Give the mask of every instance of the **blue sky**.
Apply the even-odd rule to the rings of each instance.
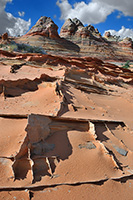
[[[12,35],[22,35],[32,27],[41,16],[51,17],[51,19],[59,26],[59,32],[61,27],[67,18],[73,18],[78,17],[84,25],[91,24],[96,28],[97,28],[102,35],[106,31],[110,30],[112,34],[120,35],[122,37],[128,36],[133,38],[133,0],[83,0],[85,1],[77,0],[36,0],[38,1],[30,0],[0,0],[0,33],[8,31]]]

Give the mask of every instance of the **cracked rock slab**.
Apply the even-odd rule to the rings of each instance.
[[[110,125],[110,130],[106,124],[113,123],[104,121],[100,122],[96,120],[90,122],[89,120],[49,116],[44,115],[32,114],[28,118],[28,123],[26,129],[25,138],[21,144],[17,154],[14,156],[14,160],[4,157],[1,163],[3,172],[5,178],[0,181],[7,186],[17,187],[25,187],[25,185],[35,187],[46,185],[47,186],[51,185],[70,184],[94,182],[111,179],[118,179],[123,177],[132,175],[131,161],[132,156],[132,152],[128,152],[127,156],[123,156],[115,150],[112,144],[116,146],[121,145],[121,149],[127,149],[113,134]],[[115,126],[120,126],[122,122],[114,122]],[[7,173],[10,169],[11,178]]]

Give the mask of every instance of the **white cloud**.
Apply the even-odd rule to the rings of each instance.
[[[111,35],[115,36],[113,35],[120,36],[120,38],[124,38],[128,37],[132,38],[133,41],[133,29],[125,28],[123,25],[119,31],[111,30],[104,31],[107,32],[109,31],[111,34]]]
[[[18,13],[20,17],[22,17],[26,14],[25,13],[24,11],[20,12],[20,10]]]
[[[9,13],[7,13],[7,14],[9,21],[14,21],[15,23],[14,22],[13,27],[6,27],[6,31],[11,35],[13,36],[22,35],[25,33],[26,33],[27,29],[28,31],[31,24],[31,22],[30,18],[28,22],[20,18],[17,18],[13,17],[13,15]]]
[[[61,11],[61,19],[63,19],[65,20],[69,18],[75,18],[75,17],[82,21],[82,23],[87,24],[92,24],[90,23],[96,24],[102,22],[103,22],[107,19],[106,18],[113,10],[112,6],[109,5],[109,7],[107,4],[96,1],[98,2],[95,2],[93,1],[87,4],[83,1],[76,3],[72,6],[73,5],[69,4],[68,0],[58,0],[56,4],[58,5]]]
[[[100,2],[106,4],[104,5],[112,6],[113,8],[113,9],[123,12],[124,15],[127,16],[133,16],[133,0],[93,0],[93,2]]]
[[[75,17],[82,21],[85,24],[92,24],[90,23],[96,24],[105,21],[108,15],[109,15],[115,10],[117,10],[121,12],[126,16],[133,16],[133,0],[92,0],[88,3],[85,3],[85,1],[78,2],[73,5],[72,6],[69,2],[69,0],[57,0],[56,4],[57,4],[61,11],[61,19],[63,19],[65,20],[69,18],[75,18]]]
[[[12,36],[22,35],[25,34],[26,31],[28,31],[31,24],[31,19],[27,20],[29,21],[22,20],[24,19],[14,17],[11,13],[9,13],[5,12],[5,9],[7,2],[12,2],[12,0],[0,0],[0,34],[4,34],[2,33],[7,32]]]

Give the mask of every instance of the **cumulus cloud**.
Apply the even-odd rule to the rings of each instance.
[[[133,29],[125,28],[123,25],[119,31],[111,30],[104,31],[107,32],[109,31],[111,34],[111,35],[115,36],[113,35],[120,36],[120,38],[123,38],[121,39],[128,37],[132,38],[133,41]]]
[[[133,16],[133,0],[91,0],[91,2],[87,3],[85,3],[85,1],[78,2],[73,5],[70,4],[68,0],[57,0],[56,4],[57,4],[61,11],[61,19],[65,20],[69,18],[73,18],[77,17],[79,19],[85,24],[92,24],[90,23],[97,24],[105,21],[108,15],[109,15],[115,10],[117,10],[121,12],[126,16]]]
[[[113,9],[116,10],[123,12],[124,15],[127,16],[133,16],[133,1],[131,0],[93,0],[93,2],[100,2],[106,4],[104,5],[112,6]]]
[[[76,3],[72,6],[73,5],[69,4],[68,0],[62,0],[60,1],[58,0],[56,3],[59,7],[61,11],[61,19],[63,19],[65,20],[69,18],[73,18],[77,17],[80,20],[85,24],[92,24],[90,23],[96,24],[102,22],[103,22],[107,19],[106,18],[113,10],[112,6],[106,4],[99,1],[95,2],[93,1],[87,4],[83,1]]]
[[[31,24],[31,19],[27,20],[29,21],[22,20],[24,19],[14,17],[11,13],[9,13],[5,12],[5,9],[7,2],[12,2],[12,0],[0,0],[0,34],[4,34],[2,33],[7,32],[12,36],[22,35],[25,34],[26,30],[27,32]]]

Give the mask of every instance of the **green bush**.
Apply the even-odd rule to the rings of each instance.
[[[3,44],[0,44],[0,48],[4,47],[3,46]]]
[[[9,44],[8,47],[8,51],[13,52],[13,51],[17,51],[17,44],[13,43],[15,44]]]
[[[21,43],[23,44],[15,43],[13,40],[12,42],[8,44],[4,44],[0,45],[0,48],[4,49],[2,50],[12,51],[10,52],[14,51],[28,53],[37,53],[46,54],[46,53],[43,49],[42,47],[32,46],[31,46],[27,44]]]
[[[127,61],[124,66],[123,64],[122,67],[126,69],[130,68],[130,64],[129,66],[130,61]]]
[[[37,53],[46,54],[46,53],[42,48],[42,47],[31,46],[27,44],[22,44],[24,43],[20,44],[17,44],[17,51],[21,52],[30,53]]]

